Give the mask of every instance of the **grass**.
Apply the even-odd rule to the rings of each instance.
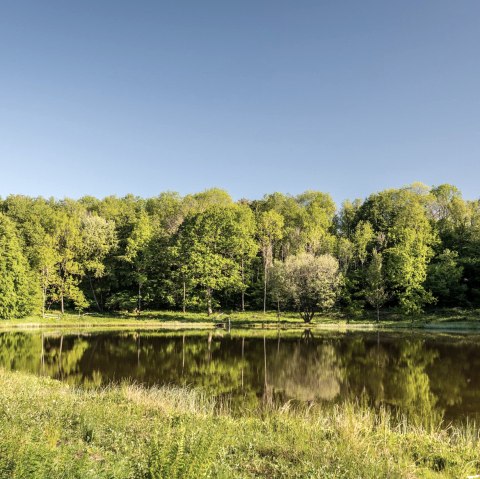
[[[276,312],[270,311],[265,314],[259,311],[247,312],[234,312],[216,313],[209,317],[206,313],[194,312],[183,313],[176,311],[145,311],[140,314],[128,313],[106,314],[90,313],[85,315],[71,314],[55,314],[43,319],[40,315],[20,319],[0,321],[0,329],[13,328],[58,327],[119,328],[200,329],[211,329],[216,324],[223,323],[226,327],[229,319],[233,328],[277,328],[290,329],[319,328],[347,329],[378,328],[460,329],[475,329],[480,328],[480,310],[474,309],[451,308],[449,309],[435,309],[416,316],[407,317],[393,310],[387,310],[382,312],[381,320],[378,324],[374,315],[367,312],[361,317],[351,318],[340,312],[336,311],[323,315],[316,316],[311,324],[306,325],[297,313],[291,312],[285,312],[278,316]]]
[[[171,387],[148,389],[126,384],[95,391],[76,390],[56,381],[23,373],[0,371],[0,477],[45,479],[96,478],[136,479],[217,477],[222,478],[242,478],[263,477],[274,478],[463,478],[480,472],[479,433],[473,426],[460,427],[432,425],[425,427],[409,424],[405,419],[392,417],[386,410],[374,411],[361,404],[324,407],[318,406],[294,410],[288,407],[247,412],[240,416],[231,414],[226,405],[215,402],[194,390]]]

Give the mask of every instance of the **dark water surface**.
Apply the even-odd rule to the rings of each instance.
[[[213,395],[227,398],[235,408],[253,408],[265,402],[307,401],[336,402],[360,397],[374,405],[386,405],[407,414],[421,415],[442,414],[448,419],[480,419],[480,335],[402,332],[325,332],[321,333],[274,331],[256,333],[236,331],[232,334],[204,332],[154,332],[148,331],[82,332],[77,334],[34,332],[0,332],[0,366],[7,369],[27,371],[50,376],[76,385],[97,386],[128,379],[147,385],[177,384],[199,387]]]

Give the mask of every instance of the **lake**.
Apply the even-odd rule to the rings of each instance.
[[[266,403],[305,402],[321,402],[334,403],[358,398],[374,406],[385,405],[410,416],[425,417],[441,414],[448,420],[480,419],[480,335],[476,333],[364,332],[273,331],[257,332],[235,330],[232,334],[214,331],[157,332],[139,331],[79,332],[74,334],[48,331],[0,332],[0,365],[6,369],[27,371],[60,379],[70,384],[94,387],[128,379],[147,386],[168,384],[198,387],[207,393],[228,401],[234,409],[256,408]]]

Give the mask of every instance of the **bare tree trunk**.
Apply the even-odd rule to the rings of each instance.
[[[377,324],[379,321],[379,307],[378,304],[376,310],[377,308]]]

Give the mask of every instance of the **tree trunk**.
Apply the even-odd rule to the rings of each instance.
[[[182,310],[185,315],[186,312],[186,284],[184,280],[183,283],[183,297]]]
[[[91,289],[92,294],[98,310],[100,313],[102,310],[96,296],[93,285],[92,279],[90,273],[88,276]]]
[[[263,303],[264,308],[263,309],[264,315],[266,312],[267,292],[267,264],[265,260],[264,265],[264,299]]]
[[[142,312],[141,311],[142,306],[141,297],[141,283],[139,283],[138,286],[138,313]]]
[[[314,311],[304,311],[300,313],[300,314],[305,323],[307,323],[307,324],[311,322],[314,316]]]
[[[213,312],[212,307],[211,293],[211,289],[207,289],[207,312],[208,316],[211,316]]]
[[[242,257],[241,268],[242,283],[241,300],[241,311],[244,312],[245,310],[245,299],[244,280],[244,261]]]
[[[379,306],[377,306],[376,310],[377,308],[377,323],[379,323]]]
[[[42,317],[45,318],[46,300],[46,292],[47,290],[45,282],[42,285]]]

